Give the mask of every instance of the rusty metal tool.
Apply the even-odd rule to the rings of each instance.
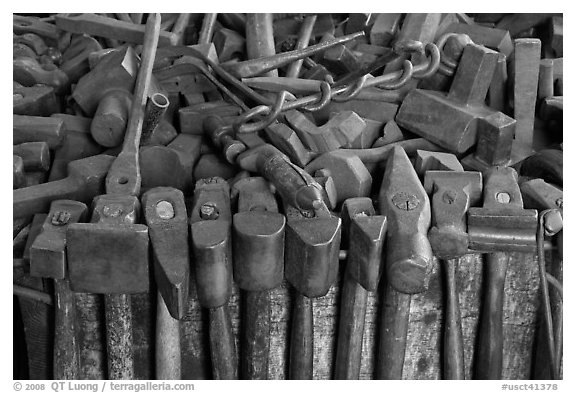
[[[57,27],[50,23],[41,20],[40,18],[31,16],[26,16],[13,14],[13,30],[14,34],[34,33],[44,38],[47,44],[53,46],[57,46],[59,39],[59,31]]]
[[[59,199],[74,199],[88,204],[96,195],[102,194],[104,187],[104,181],[110,167],[114,158],[106,155],[98,155],[70,162],[68,165],[68,176],[63,179],[46,183],[18,189],[13,191],[13,214],[14,218],[23,217],[42,212],[47,212],[52,201]]]
[[[54,278],[55,311],[54,318],[54,341],[53,378],[60,380],[80,379],[80,356],[78,331],[76,324],[76,308],[74,295],[70,288],[67,269],[66,246],[67,240],[66,231],[70,224],[84,221],[87,214],[87,207],[84,203],[68,200],[57,200],[51,203],[50,211],[42,227],[42,231],[36,238],[30,249],[30,275],[35,277]]]
[[[210,115],[204,119],[204,128],[205,134],[219,150],[221,150],[226,159],[230,163],[234,163],[239,154],[240,154],[246,150],[246,145],[243,143],[235,139],[233,131],[231,127],[227,127],[223,119],[218,116]]]
[[[539,39],[516,39],[514,42],[514,54],[511,60],[512,65],[512,70],[514,106],[514,117],[517,121],[515,139],[527,148],[531,149],[533,143],[534,121],[538,84],[538,78],[540,62],[541,47],[541,43]]]
[[[25,185],[26,179],[25,181],[24,165],[23,161],[21,157],[13,154],[13,189],[17,189],[22,187]]]
[[[296,50],[301,49],[308,47],[309,43],[315,23],[316,23],[317,15],[311,15],[306,17],[305,17],[300,28],[295,48]],[[303,59],[294,62],[289,65],[285,75],[288,78],[297,78],[300,73],[301,68],[303,63]]]
[[[77,34],[87,34],[93,36],[119,40],[135,44],[145,44],[146,38],[145,26],[89,13],[83,14],[56,15],[55,20],[56,26],[62,30]],[[179,36],[171,32],[163,31],[159,31],[158,47],[176,45]]]
[[[466,172],[461,171],[441,171],[431,170],[426,172],[424,179],[424,187],[427,193],[432,194],[432,216],[433,224],[428,233],[429,240],[434,254],[443,261],[445,276],[445,299],[444,344],[443,373],[444,379],[465,379],[464,342],[462,334],[461,321],[456,279],[459,264],[463,261],[459,258],[468,253],[468,238],[466,222],[466,212],[470,206],[475,206],[482,198],[482,176],[480,172]]]
[[[72,37],[70,44],[62,54],[62,59],[60,67],[60,70],[66,74],[70,83],[73,84],[77,82],[80,78],[90,70],[89,63],[89,57],[91,53],[99,51],[103,49],[99,42],[92,37],[85,35],[76,35]]]
[[[386,290],[382,304],[384,308],[379,333],[378,359],[376,369],[376,379],[401,379],[406,347],[411,294],[426,291],[429,280],[433,255],[427,235],[431,220],[430,205],[428,197],[404,150],[396,146],[387,161],[379,196],[380,213],[386,216],[388,221],[387,244],[395,246],[386,248]]]
[[[421,150],[417,150],[414,165],[415,170],[422,180],[428,171],[463,171],[463,168],[456,156],[450,153],[438,152],[432,152]]]
[[[57,118],[50,118],[38,116],[31,116],[19,115],[13,114],[13,144],[18,144],[28,142],[47,142],[49,149],[55,149],[61,146],[66,136],[66,131],[63,121]]]
[[[241,168],[250,172],[254,172],[258,173],[272,183],[285,202],[301,211],[310,211],[321,209],[324,204],[322,193],[322,187],[314,180],[310,174],[290,162],[288,158],[273,146],[268,144],[263,144],[250,149],[238,156],[237,163]]]
[[[158,187],[150,190],[143,194],[142,199],[145,218],[149,231],[154,258],[154,274],[158,289],[156,321],[156,378],[161,379],[181,379],[180,320],[184,317],[187,310],[190,270],[190,261],[188,243],[188,218],[183,193],[179,190],[167,187]]]
[[[341,217],[343,227],[348,229],[348,249],[346,269],[344,274],[340,304],[339,326],[334,379],[359,379],[362,350],[362,345],[368,293],[376,291],[382,271],[383,259],[382,251],[386,234],[387,218],[381,215],[376,215],[371,199],[364,197],[348,198],[343,204]]]
[[[536,233],[538,222],[537,210],[523,209],[522,197],[517,182],[517,175],[514,169],[506,167],[494,167],[485,174],[484,193],[484,206],[480,208],[469,208],[468,217],[469,248],[473,251],[487,253],[485,267],[487,275],[482,313],[480,319],[478,349],[476,364],[476,379],[498,379],[502,378],[503,340],[503,325],[504,286],[510,251],[515,251],[532,253],[536,251]]]
[[[324,51],[335,46],[352,40],[360,36],[364,36],[364,32],[359,32],[337,38],[319,44],[313,45],[303,49],[290,51],[274,55],[241,62],[221,64],[222,68],[237,78],[243,78],[257,76],[289,64],[297,60],[305,58]]]
[[[276,51],[274,46],[273,25],[273,14],[269,13],[248,13],[246,16],[246,35],[246,50],[248,59],[259,59],[276,55]],[[272,69],[265,73],[261,72],[265,76],[278,76],[278,70]]]
[[[48,86],[41,86],[25,87],[18,84],[13,87],[13,113],[16,115],[41,116],[49,116],[54,113],[60,112],[61,108],[60,100],[57,98],[53,88]]]
[[[244,299],[242,353],[240,377],[244,379],[268,379],[268,368],[270,351],[271,317],[271,296],[270,291],[281,284],[284,276],[284,235],[286,219],[278,210],[277,203],[267,181],[260,177],[251,177],[240,180],[233,185],[233,192],[238,194],[238,212],[233,217],[233,230],[234,280],[243,291]]]
[[[512,53],[514,49],[509,31],[501,29],[484,26],[476,24],[454,23],[447,27],[444,33],[467,34],[476,44],[485,46],[501,53],[508,57]]]
[[[209,336],[213,379],[238,379],[238,368],[235,342],[228,310],[228,300],[230,296],[232,287],[232,253],[231,234],[232,220],[230,206],[230,190],[227,182],[221,178],[208,178],[198,180],[195,188],[193,206],[190,212],[190,223],[192,244],[195,261],[194,265],[198,299],[202,307],[208,308],[209,316]]]
[[[49,170],[51,161],[49,148],[47,142],[26,142],[13,146],[13,154],[21,157],[23,161],[24,170],[29,171],[40,171],[45,172]]]
[[[112,194],[131,195],[139,195],[141,184],[138,151],[144,118],[146,100],[151,81],[152,71],[160,29],[160,15],[150,14],[147,23],[141,62],[136,81],[131,109],[123,145],[122,151],[114,161],[106,180],[107,192]]]
[[[64,94],[70,86],[70,82],[67,74],[62,71],[57,67],[53,65],[45,65],[41,64],[35,59],[27,57],[22,57],[13,60],[13,80],[23,85],[29,87],[38,84],[42,84],[53,87],[55,92],[58,94]]]
[[[132,102],[132,94],[127,90],[120,88],[116,88],[107,92],[99,101],[90,126],[90,131],[93,138],[99,145],[106,147],[115,147],[121,145],[124,139],[130,109]]]
[[[76,292],[104,294],[106,335],[107,378],[112,379],[134,379],[134,359],[132,343],[132,315],[130,294],[145,292],[149,290],[148,246],[149,242],[148,229],[145,225],[137,224],[140,212],[140,203],[136,197],[127,195],[101,195],[94,199],[91,223],[70,225],[67,234],[67,252],[71,289]]]
[[[402,103],[395,120],[401,126],[455,153],[464,153],[476,143],[478,119],[483,118],[496,112],[483,104],[495,69],[498,53],[484,47],[476,45],[467,45],[464,51],[448,94],[417,89],[410,91]]]
[[[325,296],[336,279],[338,268],[338,258],[341,236],[341,219],[333,215],[326,209],[318,209],[304,215],[300,210],[289,205],[288,200],[283,201],[288,205],[285,210],[287,219],[285,246],[285,277],[294,287],[296,291],[293,300],[293,306],[291,328],[289,364],[289,379],[313,379],[314,337],[313,298]]]
[[[148,99],[145,110],[145,114],[142,128],[141,145],[145,145],[149,143],[153,132],[159,124],[170,104],[168,97],[161,93],[153,93]]]
[[[98,154],[102,152],[102,147],[94,141],[90,133],[90,129],[91,119],[83,117],[64,114],[54,114],[50,117],[63,120],[62,128],[66,131],[64,140],[61,146],[55,150],[48,181],[53,181],[65,178],[67,174],[67,166],[69,162]]]

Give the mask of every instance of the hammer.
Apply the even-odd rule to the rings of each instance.
[[[279,213],[277,203],[267,181],[260,177],[249,177],[234,183],[233,192],[238,194],[238,212],[233,217],[234,279],[242,290],[245,297],[245,307],[243,317],[244,325],[243,342],[245,346],[242,350],[243,356],[241,363],[241,377],[247,379],[267,379],[270,348],[271,290],[279,286],[284,278],[284,245],[285,217]]]
[[[51,203],[50,211],[42,227],[42,231],[36,238],[30,249],[30,275],[35,277],[50,278],[54,279],[55,305],[54,323],[55,327],[54,336],[54,357],[53,361],[54,379],[64,380],[80,379],[80,362],[78,342],[79,338],[77,334],[75,297],[69,286],[66,255],[66,230],[70,224],[83,221],[87,212],[87,206],[80,202],[68,200],[57,200]]]
[[[188,220],[184,198],[184,194],[178,189],[167,187],[157,187],[146,192],[142,197],[142,201],[146,223],[148,227],[153,253],[155,279],[158,289],[156,333],[156,378],[161,379],[181,379],[180,328],[180,321],[185,315],[187,309],[190,269],[190,262],[188,242]]]
[[[198,299],[201,305],[209,310],[209,335],[213,377],[217,379],[238,379],[238,372],[235,342],[228,310],[228,301],[232,288],[232,272],[231,231],[232,221],[230,205],[230,192],[228,184],[224,179],[216,177],[197,180],[195,188],[193,206],[190,212],[190,223],[192,244],[195,261],[195,270]]]
[[[433,255],[427,234],[431,219],[429,199],[405,151],[400,147],[395,147],[386,163],[386,167],[379,195],[379,203],[381,214],[386,216],[388,221],[387,241],[389,245],[386,256],[386,290],[383,316],[379,333],[380,341],[376,377],[380,379],[401,379],[406,345],[411,295],[426,290],[429,282]]]
[[[376,214],[370,198],[361,197],[347,199],[343,204],[341,216],[344,228],[348,228],[348,259],[344,276],[342,289],[338,339],[334,379],[359,379],[362,349],[362,343],[368,291],[376,292],[381,273],[382,254],[387,224],[387,217]]]
[[[466,229],[466,213],[470,205],[475,205],[480,201],[482,192],[482,176],[480,172],[468,172],[434,171],[425,172],[424,187],[430,195],[433,191],[432,204],[432,215],[433,225],[428,233],[430,244],[435,255],[444,260],[446,287],[446,300],[444,338],[444,379],[464,379],[464,349],[456,281],[456,272],[461,261],[460,257],[468,253],[468,235]]]
[[[536,251],[536,234],[538,222],[537,210],[523,209],[523,201],[517,181],[517,173],[513,168],[496,166],[485,173],[486,179],[484,187],[484,204],[482,208],[469,208],[468,215],[469,249],[489,254],[486,258],[487,280],[479,331],[478,351],[476,362],[476,379],[502,379],[503,346],[503,325],[504,287],[510,251],[515,251],[532,253]]]

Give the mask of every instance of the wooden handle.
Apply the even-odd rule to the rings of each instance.
[[[209,327],[210,349],[211,354],[213,379],[229,380],[238,379],[238,365],[236,353],[236,347],[230,318],[227,303],[222,306],[209,309]]]
[[[375,372],[376,379],[393,380],[398,380],[402,379],[403,370],[407,338],[411,295],[406,294],[395,291],[387,282],[385,298],[383,304],[384,309],[381,313],[382,317],[380,323],[378,357]]]
[[[343,285],[340,310],[338,338],[334,379],[342,379],[355,380],[359,379],[361,361],[363,336],[367,303],[368,292],[346,272]]]
[[[460,259],[449,259],[444,261],[446,284],[446,308],[444,338],[444,379],[451,380],[461,380],[465,379],[464,368],[464,356],[463,339],[461,323],[461,319],[456,280],[457,267]]]
[[[503,353],[503,322],[504,288],[505,280],[509,257],[508,253],[500,252],[487,254],[484,267],[487,272],[486,278],[485,293],[480,320],[478,347],[478,353],[476,361],[476,379],[501,379],[502,375]]]
[[[132,333],[132,320],[131,299],[130,295],[122,294],[113,294],[111,295],[104,295],[105,303],[106,330],[108,375],[108,379],[115,380],[130,380],[134,379],[134,361]]]
[[[296,292],[294,299],[294,306],[292,320],[290,346],[289,375],[289,379],[298,380],[309,380],[313,379],[313,332],[314,328],[313,311],[313,300]]]
[[[263,380],[268,379],[268,368],[270,352],[270,330],[271,304],[270,293],[267,289],[263,291],[244,291],[245,297],[245,309],[243,322],[244,324],[243,357],[241,363],[241,375],[242,379],[255,380]]]
[[[180,337],[180,325],[179,321],[171,316],[162,295],[158,291],[157,300],[156,331],[156,378],[162,380],[177,380],[181,379],[181,360]]]
[[[54,379],[61,380],[67,380],[80,379],[80,372],[79,339],[76,335],[76,311],[74,294],[70,289],[68,280],[54,280],[55,301],[54,361]]]

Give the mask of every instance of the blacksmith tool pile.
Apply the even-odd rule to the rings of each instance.
[[[13,14],[13,169],[14,337],[15,379],[562,379],[563,15],[555,14],[127,14]]]

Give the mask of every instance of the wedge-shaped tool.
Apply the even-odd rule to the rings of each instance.
[[[379,379],[402,379],[402,374],[407,340],[411,295],[427,290],[431,271],[433,255],[427,234],[431,219],[429,200],[404,150],[400,147],[395,147],[386,163],[386,168],[379,195],[380,213],[386,216],[388,221],[386,261],[386,285],[384,299],[380,301],[383,309],[380,323],[378,357],[374,376]]]
[[[411,91],[404,100],[396,117],[396,122],[401,126],[455,153],[464,153],[476,143],[478,120],[497,112],[483,104],[495,69],[499,53],[478,45],[467,45],[464,51],[448,94],[418,89]]]
[[[502,379],[503,344],[503,325],[504,286],[510,251],[533,253],[536,251],[536,236],[538,221],[538,214],[537,210],[523,209],[522,197],[517,182],[517,175],[515,169],[504,167],[494,167],[485,175],[484,196],[484,206],[480,208],[469,208],[468,216],[469,249],[489,253],[486,258],[487,279],[479,329],[478,356],[476,360],[476,379]]]
[[[190,212],[190,223],[198,299],[202,307],[209,308],[209,338],[213,377],[217,379],[238,379],[237,359],[235,344],[228,307],[228,300],[231,294],[232,284],[232,253],[231,234],[232,220],[230,206],[230,190],[227,182],[221,178],[209,178],[198,180],[195,188],[193,206]]]
[[[343,227],[347,228],[348,236],[348,252],[346,270],[344,274],[340,307],[338,338],[334,379],[359,379],[361,361],[363,336],[368,294],[377,290],[383,264],[383,257],[382,252],[386,234],[387,220],[385,216],[376,215],[370,197],[348,198],[343,204],[341,217]]]
[[[298,210],[288,205],[286,209],[287,222],[285,246],[285,277],[296,289],[293,312],[291,330],[289,368],[289,379],[312,379],[313,373],[313,355],[314,349],[313,340],[314,330],[313,307],[313,298],[324,296],[328,291],[336,279],[338,268],[338,256],[341,237],[341,222],[340,218],[333,216],[327,210],[317,210],[309,219]]]
[[[110,167],[115,157],[105,155],[98,155],[70,162],[68,165],[68,176],[63,179],[46,183],[18,189],[13,191],[13,214],[14,218],[23,217],[37,213],[48,211],[52,201],[65,198],[77,200],[86,203],[90,202],[94,197],[103,193],[104,189],[104,181]]]
[[[81,202],[66,200],[59,200],[52,202],[50,211],[42,227],[42,231],[36,238],[30,249],[30,274],[37,277],[54,278],[55,309],[54,318],[54,346],[53,375],[54,379],[80,379],[80,358],[79,339],[77,329],[75,297],[70,289],[67,271],[66,248],[67,239],[66,230],[70,224],[83,221],[86,217],[87,206]]]
[[[156,378],[161,379],[181,379],[180,321],[187,311],[190,270],[190,262],[188,242],[188,220],[183,193],[177,189],[165,187],[158,187],[147,191],[142,197],[145,219],[148,227],[153,253],[155,279],[158,289],[158,298],[156,318]]]
[[[87,224],[72,224],[67,230],[67,252],[71,287],[73,291],[100,294],[104,294],[106,317],[106,328],[108,379],[134,379],[134,360],[132,342],[132,320],[130,294],[145,292],[149,290],[148,243],[148,229],[145,225],[137,224],[140,210],[140,204],[135,196],[125,196],[101,195],[95,199],[91,222]]]
[[[449,153],[437,152],[432,152],[421,150],[416,150],[416,159],[414,165],[415,170],[422,179],[428,171],[463,171],[463,168],[455,155]]]
[[[268,368],[270,353],[271,317],[271,299],[270,291],[280,285],[284,277],[284,235],[286,219],[278,210],[277,203],[267,181],[260,177],[249,177],[234,183],[233,192],[238,194],[238,213],[233,215],[234,257],[234,280],[243,291],[245,298],[245,308],[243,313],[244,333],[243,341],[244,345],[241,362],[240,377],[244,379],[268,379]]]
[[[482,176],[480,172],[467,172],[461,171],[427,171],[424,178],[424,187],[429,194],[433,193],[432,202],[432,216],[433,224],[428,234],[431,246],[436,256],[444,260],[446,300],[444,330],[444,379],[464,379],[465,372],[464,353],[464,343],[462,331],[456,279],[458,267],[461,262],[460,257],[468,253],[468,238],[466,222],[466,213],[469,207],[478,204],[482,196]]]
[[[394,289],[400,292],[411,294],[421,292],[427,289],[431,267],[432,254],[427,234],[431,218],[429,199],[404,150],[396,146],[386,163],[386,168],[379,196],[379,204],[382,214],[388,218],[388,230],[387,235],[389,244],[396,245],[387,249],[387,278]]]

